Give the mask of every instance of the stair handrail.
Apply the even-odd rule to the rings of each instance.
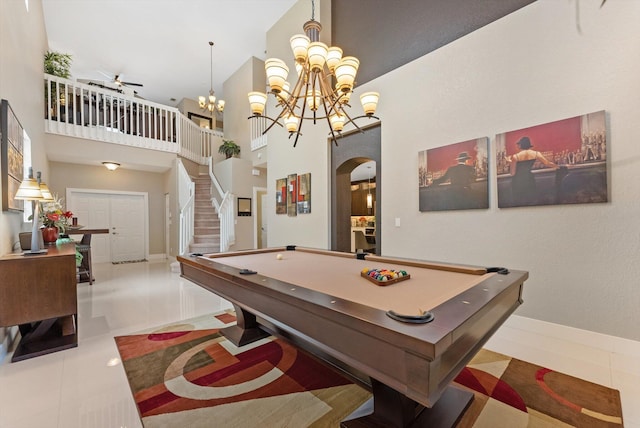
[[[234,201],[235,197],[231,192],[223,190],[213,171],[213,162],[212,157],[207,158],[208,168],[208,173],[212,183],[212,192],[211,196],[212,204],[215,208],[218,214],[220,221],[220,252],[225,252],[229,250],[230,246],[235,243],[235,232]],[[213,193],[215,189],[216,194]]]
[[[195,184],[189,175],[181,160],[176,158],[177,182],[177,195],[179,220],[178,253],[182,255],[188,252],[190,244],[193,240],[194,233],[195,213]]]

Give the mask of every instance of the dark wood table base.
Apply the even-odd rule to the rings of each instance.
[[[430,427],[447,428],[455,426],[471,403],[474,397],[473,393],[450,384],[433,407],[427,408],[421,405],[382,383],[372,379],[373,398],[363,406],[373,406],[373,413],[354,419],[341,422],[341,428],[361,428],[365,427],[374,428],[415,428]]]
[[[76,321],[75,316],[48,319],[32,323],[19,325],[19,329],[22,337],[15,350],[12,357],[12,362],[20,361],[66,349],[74,348],[78,346],[77,335],[75,325]]]

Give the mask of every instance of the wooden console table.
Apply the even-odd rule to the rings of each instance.
[[[22,337],[12,357],[12,362],[18,361],[70,348],[77,347],[77,304],[75,243],[69,243],[56,246],[47,246],[48,254],[26,256],[19,252],[0,257],[0,277],[4,278],[0,284],[0,327],[18,326]]]

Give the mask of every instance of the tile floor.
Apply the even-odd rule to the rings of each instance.
[[[120,265],[98,264],[94,266],[96,281],[93,286],[81,283],[78,287],[79,330],[79,347],[15,363],[10,363],[11,352],[0,363],[0,428],[142,428],[121,364],[109,364],[119,358],[113,337],[227,308],[229,304],[172,272],[169,263],[161,261]],[[510,322],[498,331],[488,344],[488,348],[622,390],[625,427],[640,428],[640,354],[634,341],[628,349],[617,349],[613,352],[578,345],[555,334],[552,325],[531,332],[524,318],[512,317]]]

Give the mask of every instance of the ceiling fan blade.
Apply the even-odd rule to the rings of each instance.
[[[123,85],[128,86],[132,86],[143,87],[143,84],[130,82],[119,82]]]

